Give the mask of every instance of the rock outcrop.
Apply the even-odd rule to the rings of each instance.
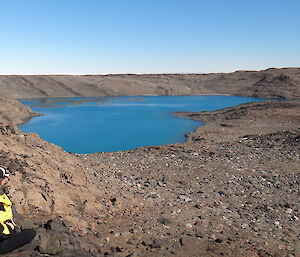
[[[299,97],[300,93],[300,89],[299,85],[300,81],[300,76],[296,75],[274,74],[267,74],[262,78],[256,82],[252,85],[242,89],[238,91],[237,95],[250,96],[266,98],[275,98],[294,99]]]

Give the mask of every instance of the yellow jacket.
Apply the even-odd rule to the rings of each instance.
[[[9,199],[7,195],[5,193],[1,195],[0,196],[0,238],[4,239],[12,233],[12,231],[11,227],[5,224],[6,221],[10,221],[14,226],[15,224],[13,220],[12,209],[12,203]]]

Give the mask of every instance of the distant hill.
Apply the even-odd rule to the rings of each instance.
[[[238,71],[231,73],[188,74],[145,74],[141,75],[131,74],[101,75],[4,75],[0,76],[0,95],[4,97],[15,99],[29,98],[52,97],[103,96],[138,95],[185,95],[208,94],[224,94],[246,96],[265,97],[288,98],[300,98],[300,68],[287,68],[279,69],[271,68],[263,71]]]

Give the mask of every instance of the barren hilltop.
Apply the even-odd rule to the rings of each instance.
[[[284,69],[270,69],[263,71],[241,71],[225,74],[188,74],[80,76],[57,75],[39,76],[0,76],[0,163],[9,169],[12,174],[9,186],[9,193],[18,213],[17,221],[23,228],[36,227],[38,236],[33,244],[7,256],[37,256],[49,254],[60,256],[233,256],[300,256],[299,236],[300,126],[300,68]],[[21,133],[16,125],[37,114],[13,99],[44,97],[141,95],[159,95],[225,94],[247,96],[283,98],[287,101],[270,101],[245,104],[212,112],[188,113],[176,113],[181,117],[202,120],[205,125],[188,134],[186,142],[161,146],[152,146],[110,153],[70,154],[61,148],[43,140],[35,133]]]

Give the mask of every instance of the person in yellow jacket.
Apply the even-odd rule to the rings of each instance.
[[[0,167],[0,254],[8,253],[30,242],[34,238],[36,234],[35,230],[31,229],[26,229],[19,232],[16,231],[16,225],[13,220],[12,203],[9,199],[7,195],[3,191],[3,187],[7,181],[9,176],[8,172],[2,167]]]

